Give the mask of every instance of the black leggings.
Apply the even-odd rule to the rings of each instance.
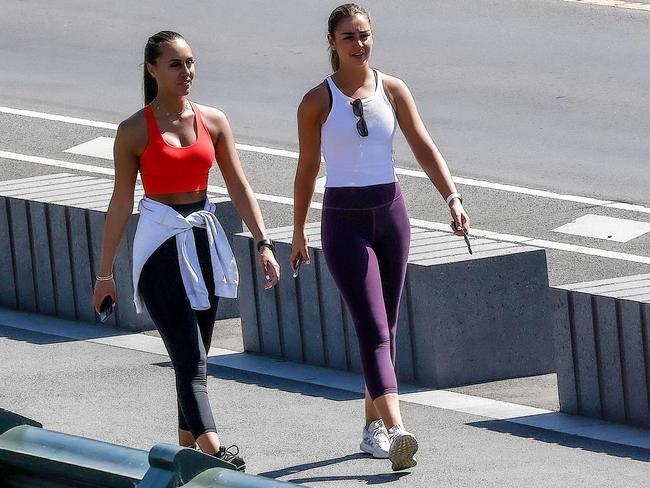
[[[206,432],[217,432],[209,401],[207,390],[207,356],[210,346],[216,313],[218,297],[214,296],[214,283],[206,230],[194,227],[193,230],[201,269],[210,297],[211,309],[198,311],[192,309],[186,294],[180,272],[175,237],[168,239],[150,256],[143,268],[139,282],[139,290],[148,311],[164,342],[175,371],[178,409],[178,428],[190,431],[195,438]],[[204,207],[204,201],[186,205],[169,205],[185,216]]]

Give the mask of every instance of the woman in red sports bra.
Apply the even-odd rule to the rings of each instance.
[[[197,446],[204,452],[218,457],[233,469],[244,469],[245,463],[236,450],[223,447],[218,436],[207,396],[206,355],[210,345],[219,295],[230,296],[236,291],[237,275],[234,259],[218,223],[211,212],[214,206],[206,200],[208,172],[216,159],[234,205],[256,240],[267,289],[277,285],[280,273],[257,202],[243,172],[235,147],[232,131],[224,114],[217,109],[192,103],[187,98],[195,75],[194,60],[190,46],[179,33],[162,31],[149,38],[145,50],[144,83],[145,107],[122,122],[118,128],[114,146],[115,184],[105,223],[101,263],[95,283],[94,306],[97,312],[108,295],[116,302],[116,292],[112,269],[118,246],[133,208],[135,182],[139,170],[146,196],[140,203],[140,221],[134,244],[135,307],[141,299],[161,334],[175,369],[178,404],[179,443],[185,446]]]

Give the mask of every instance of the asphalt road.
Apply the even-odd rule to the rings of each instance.
[[[495,232],[505,240],[514,234],[548,250],[550,282],[558,284],[650,272],[650,234],[644,233],[623,242],[602,238],[560,233],[553,230],[588,215],[628,220],[609,224],[644,228],[650,220],[649,115],[650,49],[647,42],[650,12],[556,0],[490,1],[451,0],[434,2],[366,1],[373,15],[375,30],[374,66],[405,79],[416,97],[424,120],[456,175],[477,232]],[[7,63],[0,73],[0,107],[116,123],[140,107],[141,55],[147,35],[168,27],[184,33],[195,51],[198,72],[192,95],[195,100],[222,108],[228,115],[239,142],[269,148],[296,150],[295,109],[303,93],[328,74],[324,23],[335,2],[295,1],[272,2],[138,2],[4,1],[0,21],[0,52]],[[62,152],[98,137],[114,137],[114,130],[9,114],[0,110],[0,151],[110,168],[111,160]],[[240,152],[249,179],[257,193],[290,198],[296,159],[244,151]],[[425,179],[400,173],[412,218],[444,225],[449,220],[443,202]],[[0,160],[0,180],[66,171],[83,172],[3,156]],[[272,198],[261,201],[268,227],[291,224],[291,207]],[[400,135],[396,145],[396,166],[407,170],[418,168]],[[598,204],[581,197],[640,206]],[[216,171],[211,178],[212,185],[224,185]],[[517,185],[520,189],[502,188],[501,184]],[[538,190],[554,192],[540,197]],[[315,210],[309,219],[319,220]]]

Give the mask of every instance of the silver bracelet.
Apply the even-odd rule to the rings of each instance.
[[[96,281],[108,281],[113,280],[113,273],[109,274],[111,275],[104,276],[96,275]]]
[[[451,193],[446,199],[446,200],[448,207],[453,199],[457,199],[460,201],[461,205],[463,201],[461,195],[458,193]]]

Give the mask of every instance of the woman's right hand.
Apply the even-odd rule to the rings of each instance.
[[[109,296],[112,298],[114,306],[117,302],[116,297],[116,288],[115,283],[113,279],[109,280],[96,280],[93,298],[93,305],[96,312],[99,313],[100,308],[101,304],[106,297]]]
[[[310,258],[307,246],[308,242],[308,238],[304,230],[294,232],[292,243],[292,249],[289,260],[290,268],[295,271],[298,260],[300,260],[305,264],[310,264]]]

